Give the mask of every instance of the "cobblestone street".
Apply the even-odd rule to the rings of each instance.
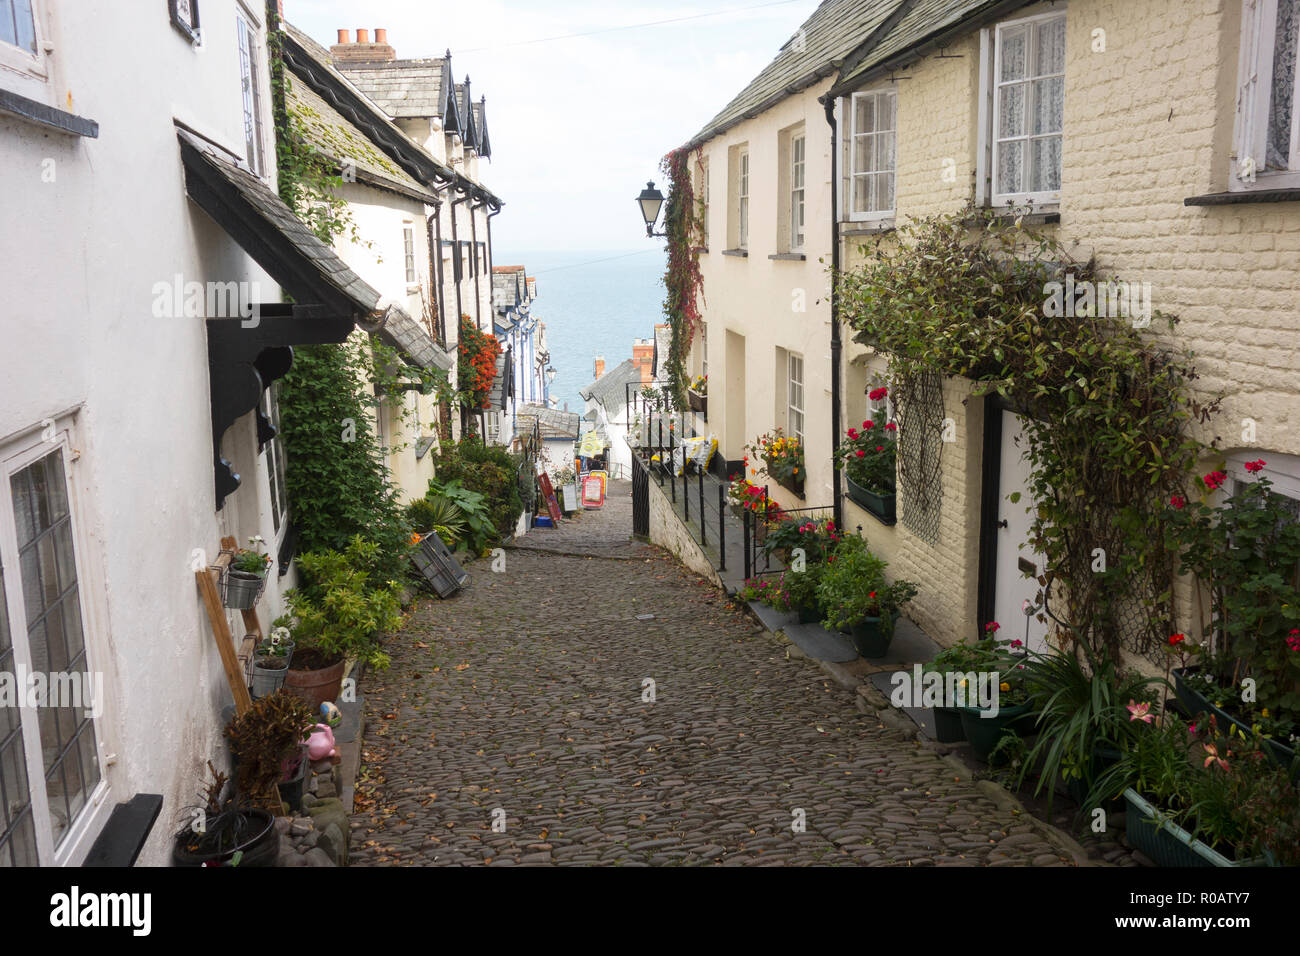
[[[367,722],[357,809],[353,818],[352,865],[683,864],[1072,865],[1026,821],[1001,808],[931,751],[855,709],[853,698],[810,660],[788,659],[783,643],[662,552],[627,540],[630,518],[626,484],[614,484],[606,510],[530,534],[506,554],[505,571],[492,574],[488,560],[471,564],[472,586],[449,602],[423,596],[407,628],[388,644],[393,667],[364,681]],[[645,679],[654,680],[654,702],[643,700]]]

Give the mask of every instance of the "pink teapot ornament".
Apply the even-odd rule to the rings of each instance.
[[[336,758],[338,754],[332,730],[327,724],[321,723],[315,725],[314,729],[308,739],[307,745],[309,758],[313,761]]]

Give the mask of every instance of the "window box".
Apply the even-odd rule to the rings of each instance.
[[[1213,714],[1223,727],[1234,726],[1248,736],[1252,733],[1250,726],[1208,700],[1187,680],[1187,674],[1199,668],[1172,668],[1176,699],[1191,716],[1204,713]],[[1295,750],[1272,738],[1264,738],[1265,748],[1275,762],[1284,769],[1293,766]],[[1300,783],[1300,767],[1297,767],[1296,780]]]
[[[896,521],[896,493],[891,493],[884,495],[873,492],[858,484],[845,473],[847,493],[849,498],[886,525],[894,525]]]
[[[707,395],[696,391],[692,389],[688,389],[687,394],[689,407],[692,411],[707,415]]]
[[[804,495],[805,484],[803,479],[785,478],[787,479],[776,479],[778,484],[798,497],[802,499]]]
[[[1171,821],[1154,806],[1131,788],[1124,791],[1124,797],[1127,804],[1125,833],[1132,846],[1161,867],[1251,867],[1267,865],[1263,857],[1238,861],[1230,860]]]

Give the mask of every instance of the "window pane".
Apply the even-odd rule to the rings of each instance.
[[[1063,76],[1034,81],[1031,85],[1033,103],[1032,108],[1032,132],[1036,134],[1062,132],[1063,128],[1064,82]]]
[[[1060,189],[1062,154],[1062,140],[1059,136],[1030,140],[1030,191],[1055,191]]]
[[[879,204],[877,209],[885,211],[894,209],[895,203],[895,175],[892,171],[879,174],[877,193]]]
[[[856,116],[855,133],[861,134],[873,131],[875,127],[875,97],[867,95],[855,97],[856,109]]]
[[[881,95],[881,116],[880,129],[891,131],[896,129],[896,117],[897,99],[896,94],[891,93]]]
[[[0,41],[20,47],[32,54],[36,54],[35,32],[31,0],[0,0]]]
[[[1295,74],[1297,63],[1297,32],[1300,28],[1300,0],[1278,0],[1278,5],[1271,96],[1266,149],[1266,161],[1268,168],[1287,169],[1291,167],[1290,149],[1295,90]]]
[[[868,136],[855,137],[854,150],[854,164],[853,169],[857,173],[871,172],[873,157],[872,137]]]
[[[896,139],[896,132],[891,131],[880,134],[877,149],[878,171],[887,172],[894,172],[896,159],[895,153]]]
[[[1016,84],[1000,89],[999,120],[998,137],[1002,138],[1025,135],[1025,84]]]
[[[1035,75],[1040,76],[1064,72],[1065,64],[1065,18],[1058,18],[1038,25],[1036,43],[1037,61]]]
[[[1023,78],[1027,75],[1027,28],[1023,26],[1000,30],[1000,81],[1013,80]]]
[[[1024,191],[1022,172],[1023,141],[1011,141],[997,144],[997,177],[996,190],[1001,193],[1015,193]]]

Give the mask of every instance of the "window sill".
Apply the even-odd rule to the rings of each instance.
[[[786,253],[779,253],[771,254],[767,257],[771,260],[782,261],[806,261],[807,257],[805,253],[788,252]]]
[[[724,249],[721,253],[725,256],[729,256],[747,258],[749,254],[747,249]]]
[[[1051,224],[1060,224],[1061,216],[1059,210],[1048,211],[1019,213],[1006,213],[996,214],[993,221],[1000,225],[1013,225],[1019,220],[1022,225],[1037,226]],[[966,221],[966,225],[973,225],[983,221],[972,218]]]
[[[0,89],[0,112],[60,133],[91,138],[98,138],[99,127],[97,122],[57,109],[7,90]]]
[[[893,219],[870,222],[853,221],[841,223],[839,234],[841,238],[862,236],[877,235],[895,231],[896,227]]]
[[[1191,197],[1184,199],[1184,206],[1211,206],[1241,204],[1287,202],[1300,201],[1300,188],[1280,188],[1282,189],[1249,190],[1215,193]]]

